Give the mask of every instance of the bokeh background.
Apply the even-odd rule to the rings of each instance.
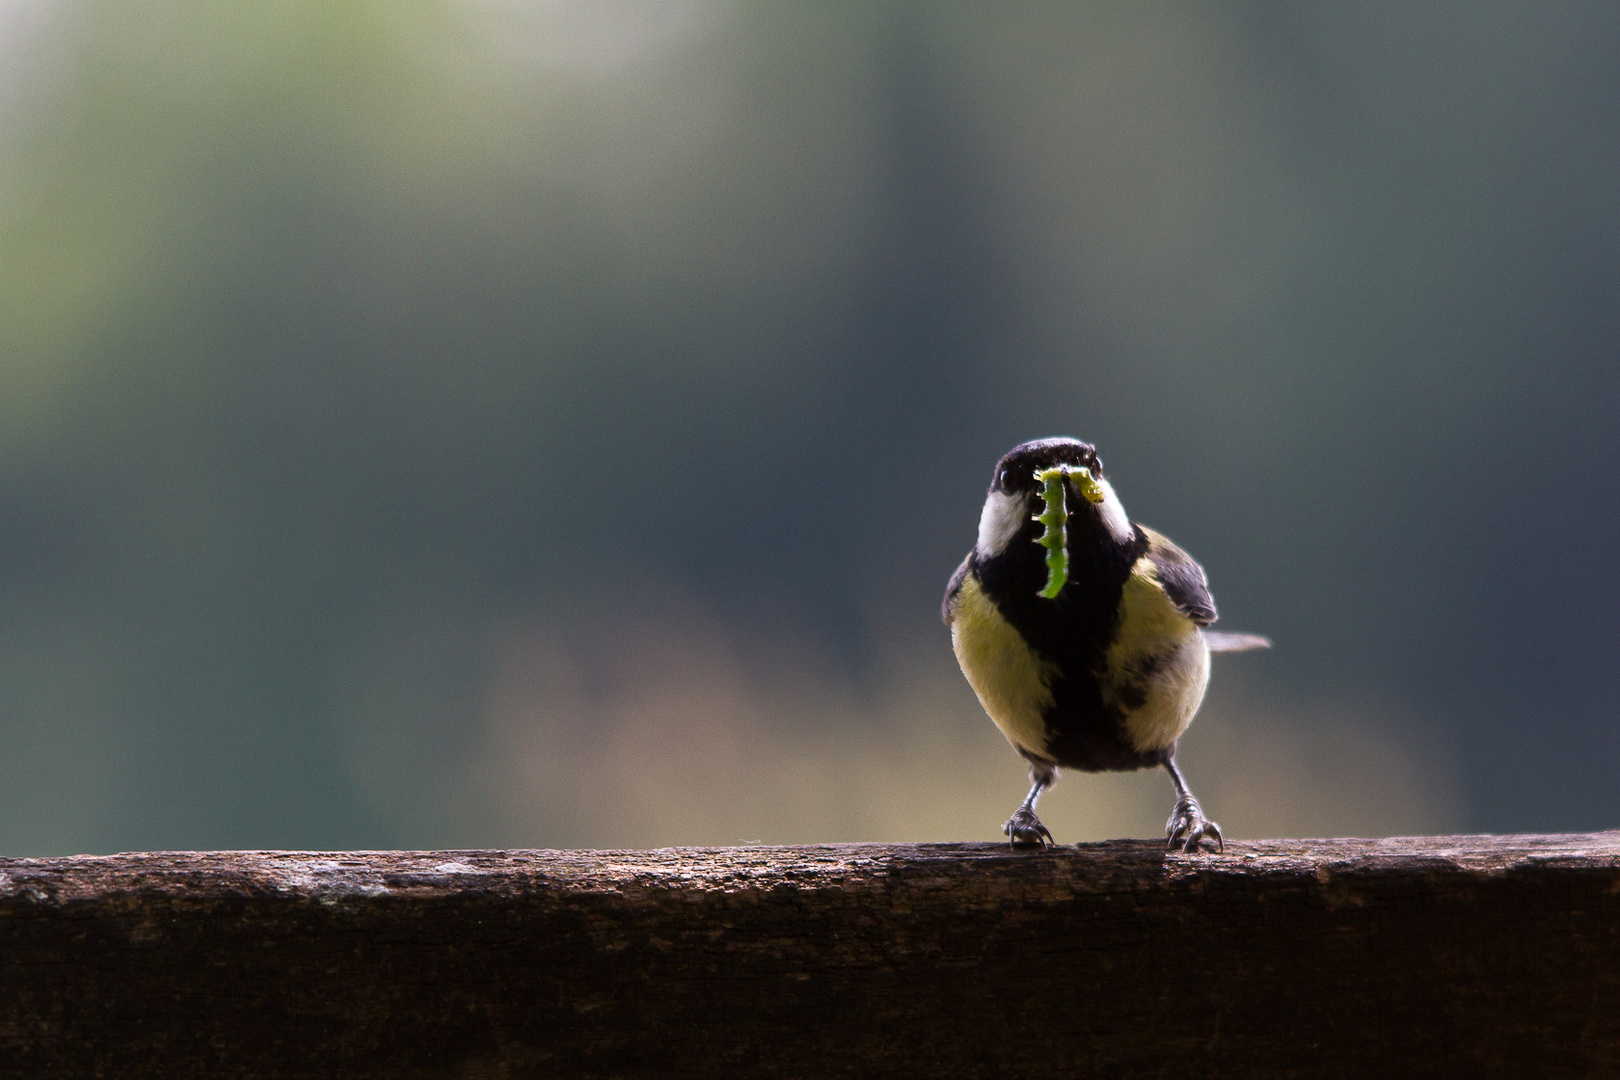
[[[1226,628],[1270,633],[1275,651],[1219,659],[1210,698],[1181,755],[1194,787],[1231,836],[1583,829],[1620,826],[1620,367],[1620,8],[1611,3],[1114,4],[748,3],[723,0],[0,0],[0,851],[14,855],[196,847],[624,846],[877,839],[992,839],[1025,790],[1024,772],[957,673],[936,608],[946,579],[970,544],[993,460],[1020,440],[1062,432],[1095,440],[1131,514],[1174,537],[1207,565]],[[1172,793],[1157,774],[1065,778],[1042,805],[1060,841],[1159,833]]]

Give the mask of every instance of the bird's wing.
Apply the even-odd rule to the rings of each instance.
[[[1260,635],[1206,630],[1203,635],[1211,653],[1237,652],[1269,648],[1273,645],[1269,638]]]
[[[1203,568],[1192,557],[1163,535],[1145,526],[1139,526],[1148,539],[1150,545],[1145,557],[1151,560],[1157,580],[1177,609],[1190,620],[1201,626],[1208,626],[1217,620],[1217,614]]]
[[[948,627],[951,623],[951,610],[953,602],[960,591],[969,569],[970,554],[959,566],[950,579],[941,606],[941,617]]]

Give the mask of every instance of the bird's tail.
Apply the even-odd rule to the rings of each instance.
[[[1209,649],[1212,653],[1237,652],[1269,648],[1273,645],[1270,639],[1260,635],[1205,630],[1204,636]]]

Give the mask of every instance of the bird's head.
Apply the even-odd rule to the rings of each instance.
[[[999,556],[1022,531],[1040,532],[1032,519],[1040,504],[1041,483],[1036,474],[1062,466],[1085,469],[1096,483],[1092,495],[1100,493],[1101,499],[1083,497],[1070,481],[1071,497],[1067,500],[1071,520],[1077,526],[1089,521],[1099,527],[1118,543],[1129,543],[1135,533],[1116,494],[1103,474],[1101,461],[1092,445],[1073,438],[1055,437],[1025,442],[1003,455],[996,465],[981,516],[976,552],[982,560]]]

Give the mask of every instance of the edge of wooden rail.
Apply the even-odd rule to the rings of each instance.
[[[1087,891],[1169,885],[1186,878],[1294,880],[1448,874],[1488,876],[1535,867],[1606,870],[1620,868],[1620,830],[1587,833],[1252,840],[1230,840],[1222,852],[1172,853],[1157,841],[1123,840],[1014,851],[1004,843],[858,843],[784,846],[682,847],[643,850],[493,849],[423,851],[316,851],[274,850],[142,852],[38,858],[0,858],[0,904],[81,903],[103,897],[304,896],[356,900],[455,893],[611,892],[618,894],[748,892],[785,887],[809,891],[825,887],[885,890],[921,875],[946,888],[952,879],[1058,880]]]

